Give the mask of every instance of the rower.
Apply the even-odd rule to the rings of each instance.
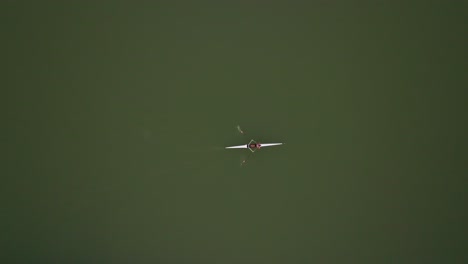
[[[259,149],[261,148],[261,144],[257,143],[251,143],[249,146],[250,149],[256,149],[254,148]]]

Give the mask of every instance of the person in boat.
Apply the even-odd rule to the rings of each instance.
[[[250,149],[256,149],[254,148],[259,149],[261,148],[261,144],[257,143],[251,143],[249,146]]]

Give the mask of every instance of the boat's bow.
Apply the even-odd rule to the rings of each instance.
[[[259,145],[262,147],[266,147],[273,146],[281,145],[284,143],[264,143]]]

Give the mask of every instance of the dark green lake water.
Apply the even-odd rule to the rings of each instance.
[[[229,1],[212,5],[194,4],[70,4],[44,3],[4,5],[2,19],[5,104],[2,220],[3,263],[395,263],[461,263],[467,260],[466,204],[467,145],[466,113],[467,61],[466,4],[443,2],[439,4],[354,3],[340,4],[327,1],[306,4],[244,4]],[[286,142],[285,146],[262,149],[252,155],[246,150],[223,150],[225,146],[247,143],[252,138],[262,142]],[[247,135],[237,133],[236,126],[240,125]],[[248,159],[245,167],[238,166],[244,157]]]

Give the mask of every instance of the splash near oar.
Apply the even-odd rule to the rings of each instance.
[[[238,124],[237,129],[241,134],[245,134],[244,133],[241,129],[239,125]]]

